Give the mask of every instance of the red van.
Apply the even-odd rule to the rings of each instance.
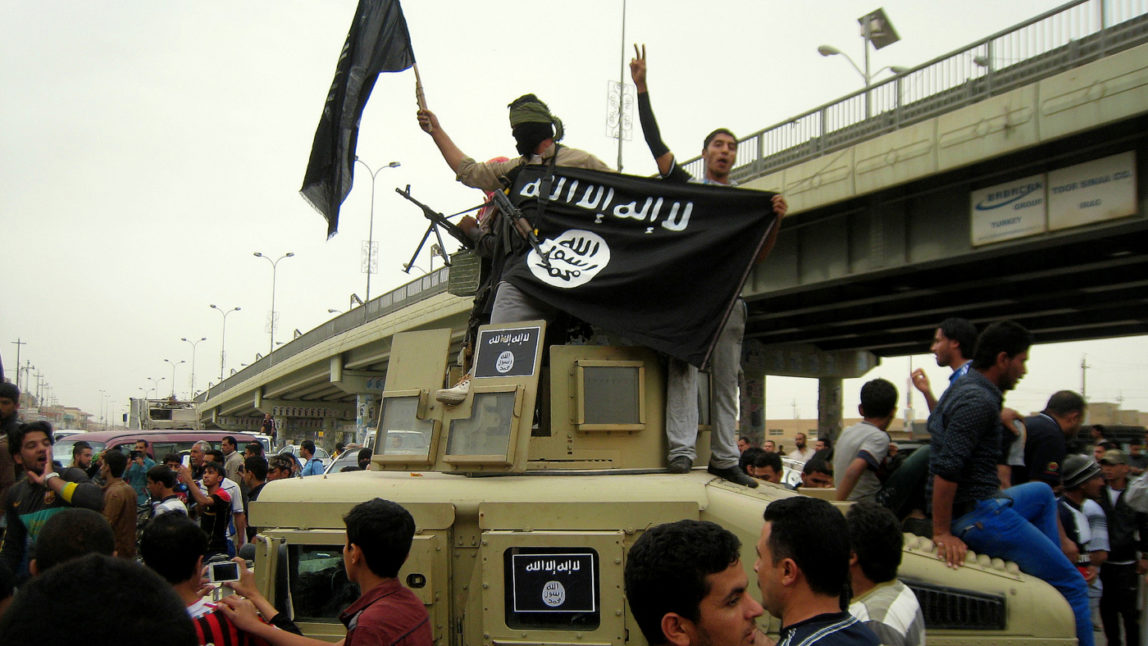
[[[242,452],[245,444],[252,441],[258,441],[254,434],[241,432],[184,430],[180,431],[123,430],[80,433],[67,436],[56,441],[53,448],[53,459],[65,465],[70,464],[72,455],[72,448],[76,442],[84,441],[91,445],[95,457],[105,450],[119,447],[124,454],[129,454],[138,438],[149,442],[149,454],[157,463],[170,453],[186,455],[197,441],[203,440],[209,442],[214,449],[219,449],[223,438],[229,436],[236,438],[238,450]]]

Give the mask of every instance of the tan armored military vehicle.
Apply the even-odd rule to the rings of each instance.
[[[251,525],[261,528],[256,569],[262,590],[311,636],[339,639],[345,632],[336,615],[359,594],[342,571],[343,516],[354,504],[377,496],[399,502],[411,512],[418,526],[413,548],[399,578],[426,604],[438,645],[516,644],[616,645],[645,643],[623,597],[623,571],[629,547],[650,526],[685,518],[714,521],[741,538],[743,564],[751,564],[767,503],[796,493],[767,483],[754,490],[713,477],[700,468],[684,476],[665,472],[664,375],[657,355],[644,348],[600,346],[552,346],[547,371],[542,368],[544,326],[541,322],[482,329],[477,343],[475,379],[466,402],[447,408],[432,395],[443,384],[452,340],[450,329],[396,334],[389,359],[372,470],[273,482],[251,507]],[[1074,618],[1065,600],[1048,584],[1019,572],[1015,565],[970,554],[967,566],[952,572],[937,560],[930,541],[907,536],[901,578],[915,589],[925,613],[929,644],[1073,644]],[[708,463],[708,429],[703,426],[698,440],[698,465]],[[763,627],[772,634],[779,630],[778,619],[764,616]]]

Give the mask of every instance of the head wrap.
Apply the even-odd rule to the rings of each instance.
[[[551,114],[546,104],[541,101],[533,94],[527,94],[515,99],[509,106],[509,120],[512,127],[528,123],[548,124],[554,126],[554,141],[560,141],[564,135],[564,130],[561,120]]]

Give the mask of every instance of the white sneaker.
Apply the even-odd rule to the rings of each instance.
[[[471,376],[467,373],[454,387],[447,389],[441,389],[437,391],[435,396],[438,401],[448,405],[456,405],[462,403],[466,398],[469,393]]]

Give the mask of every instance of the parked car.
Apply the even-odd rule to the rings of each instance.
[[[341,472],[344,468],[351,467],[358,468],[357,456],[359,452],[363,447],[357,444],[352,444],[345,447],[344,453],[327,465],[324,474],[332,474]]]
[[[89,443],[97,456],[107,449],[118,448],[126,453],[131,451],[137,439],[146,439],[149,443],[149,454],[157,462],[170,453],[186,455],[197,441],[204,440],[210,443],[212,448],[219,449],[223,437],[229,436],[234,437],[241,448],[246,442],[256,441],[255,435],[249,433],[218,431],[184,430],[182,431],[119,430],[90,432],[65,437],[56,440],[53,449],[53,458],[63,463],[70,462],[73,444],[81,440]]]
[[[299,463],[301,468],[306,464],[300,454],[299,445],[286,445],[279,453],[281,454],[290,453]],[[325,470],[333,462],[329,453],[321,447],[317,446],[314,457],[319,459]]]
[[[86,433],[87,431],[80,429],[54,429],[53,434],[54,438],[58,440],[69,436]]]

